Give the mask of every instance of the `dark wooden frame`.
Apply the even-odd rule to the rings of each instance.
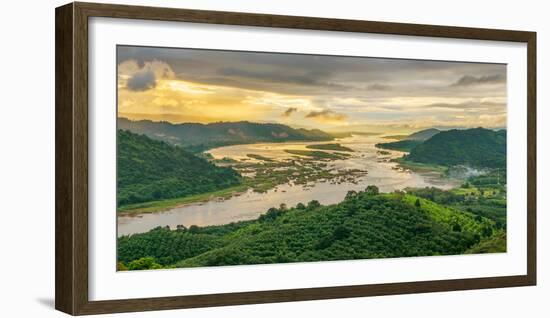
[[[64,312],[75,315],[232,305],[400,294],[536,285],[536,33],[532,32],[380,22],[226,12],[207,11],[75,2],[56,9],[56,84],[55,88],[56,100],[56,207],[55,308]],[[527,43],[527,97],[528,117],[527,154],[528,201],[526,209],[527,215],[527,275],[397,283],[232,293],[135,299],[122,299],[102,301],[89,301],[88,296],[88,83],[88,21],[89,17],[103,17],[221,24],[353,32],[503,41]]]

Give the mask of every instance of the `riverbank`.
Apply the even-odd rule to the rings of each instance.
[[[239,185],[220,190],[183,197],[128,205],[117,208],[118,216],[133,216],[148,213],[163,212],[171,209],[215,200],[222,201],[242,194],[249,190],[259,193],[264,193],[280,185],[289,184],[306,188],[311,184],[317,182],[330,182],[339,184],[345,182],[353,183],[358,177],[366,175],[367,171],[358,169],[336,169],[329,167],[327,161],[344,160],[350,156],[335,156],[321,159],[305,158],[295,158],[279,161],[259,155],[247,154],[247,157],[259,161],[254,163],[244,159],[240,161],[227,158],[222,162],[224,166],[233,168],[243,176],[243,182]]]
[[[419,172],[438,172],[443,176],[449,167],[441,165],[424,163],[415,162],[408,160],[403,157],[400,158],[392,159],[392,161],[398,163],[398,166],[404,169],[408,169],[412,171]]]
[[[246,183],[236,186],[216,191],[177,198],[155,201],[141,203],[123,206],[117,209],[118,216],[127,216],[150,213],[163,212],[174,208],[181,207],[186,205],[199,203],[217,199],[225,199],[246,192],[249,187]]]
[[[407,171],[388,160],[402,155],[402,153],[393,151],[386,155],[380,154],[374,145],[380,141],[380,137],[356,136],[338,142],[343,146],[354,150],[347,159],[327,160],[320,160],[305,156],[290,154],[284,150],[308,150],[307,146],[312,143],[294,143],[276,144],[270,143],[239,145],[212,149],[208,158],[212,163],[237,170],[243,177],[242,184],[233,187],[212,192],[184,197],[124,206],[119,208],[117,228],[119,236],[146,232],[158,226],[169,226],[174,229],[178,225],[190,226],[194,225],[201,226],[218,225],[254,219],[272,207],[279,207],[282,203],[288,207],[315,200],[324,205],[339,203],[344,199],[348,191],[360,191],[373,184],[379,187],[380,191],[389,192],[410,187],[435,187],[448,190],[459,185],[457,181],[437,173]]]

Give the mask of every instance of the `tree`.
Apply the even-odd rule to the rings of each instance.
[[[267,212],[259,217],[259,221],[263,222],[266,221],[272,221],[276,219],[281,213],[281,211],[276,208],[272,207],[273,208],[269,208]]]
[[[357,192],[353,190],[349,190],[351,191],[348,191],[345,197],[345,199],[351,199],[356,197],[357,196]]]
[[[350,234],[351,232],[347,227],[343,226],[338,226],[334,231],[333,236],[335,240],[339,240],[347,238]]]
[[[195,234],[199,232],[199,227],[196,225],[191,225],[188,230],[189,232],[190,233]]]
[[[310,209],[315,209],[320,207],[321,205],[318,200],[314,200],[310,201],[307,205],[307,208]]]
[[[453,231],[456,232],[461,232],[462,230],[461,226],[459,225],[461,224],[455,223],[452,228]]]
[[[368,195],[377,195],[379,194],[379,190],[377,186],[373,185],[370,185],[366,187],[365,193]]]
[[[302,210],[306,208],[306,206],[302,203],[298,203],[296,206],[296,208]]]
[[[417,198],[414,205],[416,206],[414,207],[420,208],[421,207],[421,203],[419,199]]]
[[[484,227],[482,231],[482,236],[485,237],[489,237],[493,234],[493,230],[489,227]]]

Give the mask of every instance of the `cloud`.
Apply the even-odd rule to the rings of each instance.
[[[321,70],[314,70],[292,74],[289,70],[281,69],[282,70],[256,71],[231,67],[226,67],[218,70],[218,73],[224,76],[245,78],[255,80],[259,80],[271,83],[275,83],[294,84],[306,86],[310,86],[327,87],[339,89],[348,89],[345,85],[328,82],[327,79],[330,75],[329,72]]]
[[[126,87],[128,90],[140,92],[155,88],[157,85],[159,80],[164,79],[172,79],[176,77],[170,65],[165,62],[157,60],[148,61],[141,64],[136,60],[128,60],[118,64],[119,84],[121,79],[123,84],[126,78],[126,83],[121,87]]]
[[[291,107],[289,108],[285,111],[283,112],[282,116],[285,117],[289,117],[292,113],[297,112],[298,109],[295,107]]]
[[[450,86],[467,86],[476,85],[491,84],[504,83],[506,80],[506,76],[503,74],[497,74],[493,75],[479,76],[475,76],[467,75],[463,76]]]
[[[347,118],[347,116],[343,114],[337,113],[333,111],[328,109],[323,109],[325,110],[317,111],[312,111],[305,116],[305,118],[308,118],[322,122],[329,123],[338,123],[345,122]]]
[[[156,85],[156,78],[154,72],[151,70],[144,70],[146,71],[139,72],[132,75],[128,80],[126,86],[129,90],[136,91],[143,91],[154,88]]]
[[[374,91],[388,91],[392,89],[393,88],[389,85],[382,84],[376,83],[372,84],[367,86],[367,90]]]
[[[506,111],[506,102],[478,101],[464,101],[466,102],[454,103],[448,103],[442,102],[438,103],[434,103],[423,106],[423,108],[438,108],[459,110],[466,111],[475,111],[484,109],[493,112],[501,112]]]
[[[506,64],[494,64],[352,57],[191,49],[136,47],[117,47],[119,101],[120,111],[126,113],[160,114],[169,112],[181,120],[207,122],[213,121],[246,120],[264,122],[283,120],[285,124],[330,129],[340,125],[345,128],[362,123],[415,122],[419,125],[431,126],[433,122],[452,125],[467,123],[488,125],[488,121],[482,121],[482,115],[501,115],[506,113]],[[456,116],[467,116],[467,121]]]

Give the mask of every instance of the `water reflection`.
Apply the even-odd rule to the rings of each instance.
[[[160,213],[145,214],[138,216],[126,216],[118,217],[118,236],[123,235],[144,232],[156,227],[169,225],[173,229],[179,224],[187,226],[195,224],[200,226],[225,224],[236,221],[254,219],[271,207],[277,207],[283,203],[290,207],[295,206],[298,202],[306,203],[312,200],[317,200],[322,204],[332,204],[342,201],[349,190],[364,190],[367,185],[376,184],[382,192],[387,192],[408,187],[420,187],[431,186],[447,189],[458,185],[459,181],[455,179],[443,178],[437,173],[418,173],[398,169],[397,164],[389,161],[389,159],[402,156],[402,152],[392,151],[385,155],[381,154],[374,145],[383,140],[377,137],[367,136],[355,136],[337,141],[342,145],[351,148],[355,151],[350,159],[333,161],[328,165],[340,169],[359,169],[368,171],[367,175],[358,179],[356,184],[352,183],[346,183],[336,184],[328,182],[318,182],[307,187],[285,184],[263,193],[256,193],[250,190],[237,196],[222,201],[216,200],[179,207]],[[243,159],[254,160],[246,157],[247,154],[255,154],[280,160],[293,156],[283,151],[287,149],[304,150],[309,143],[300,142],[274,144],[270,143],[230,146],[213,149],[210,152],[214,158],[219,159],[226,157],[239,160]]]

